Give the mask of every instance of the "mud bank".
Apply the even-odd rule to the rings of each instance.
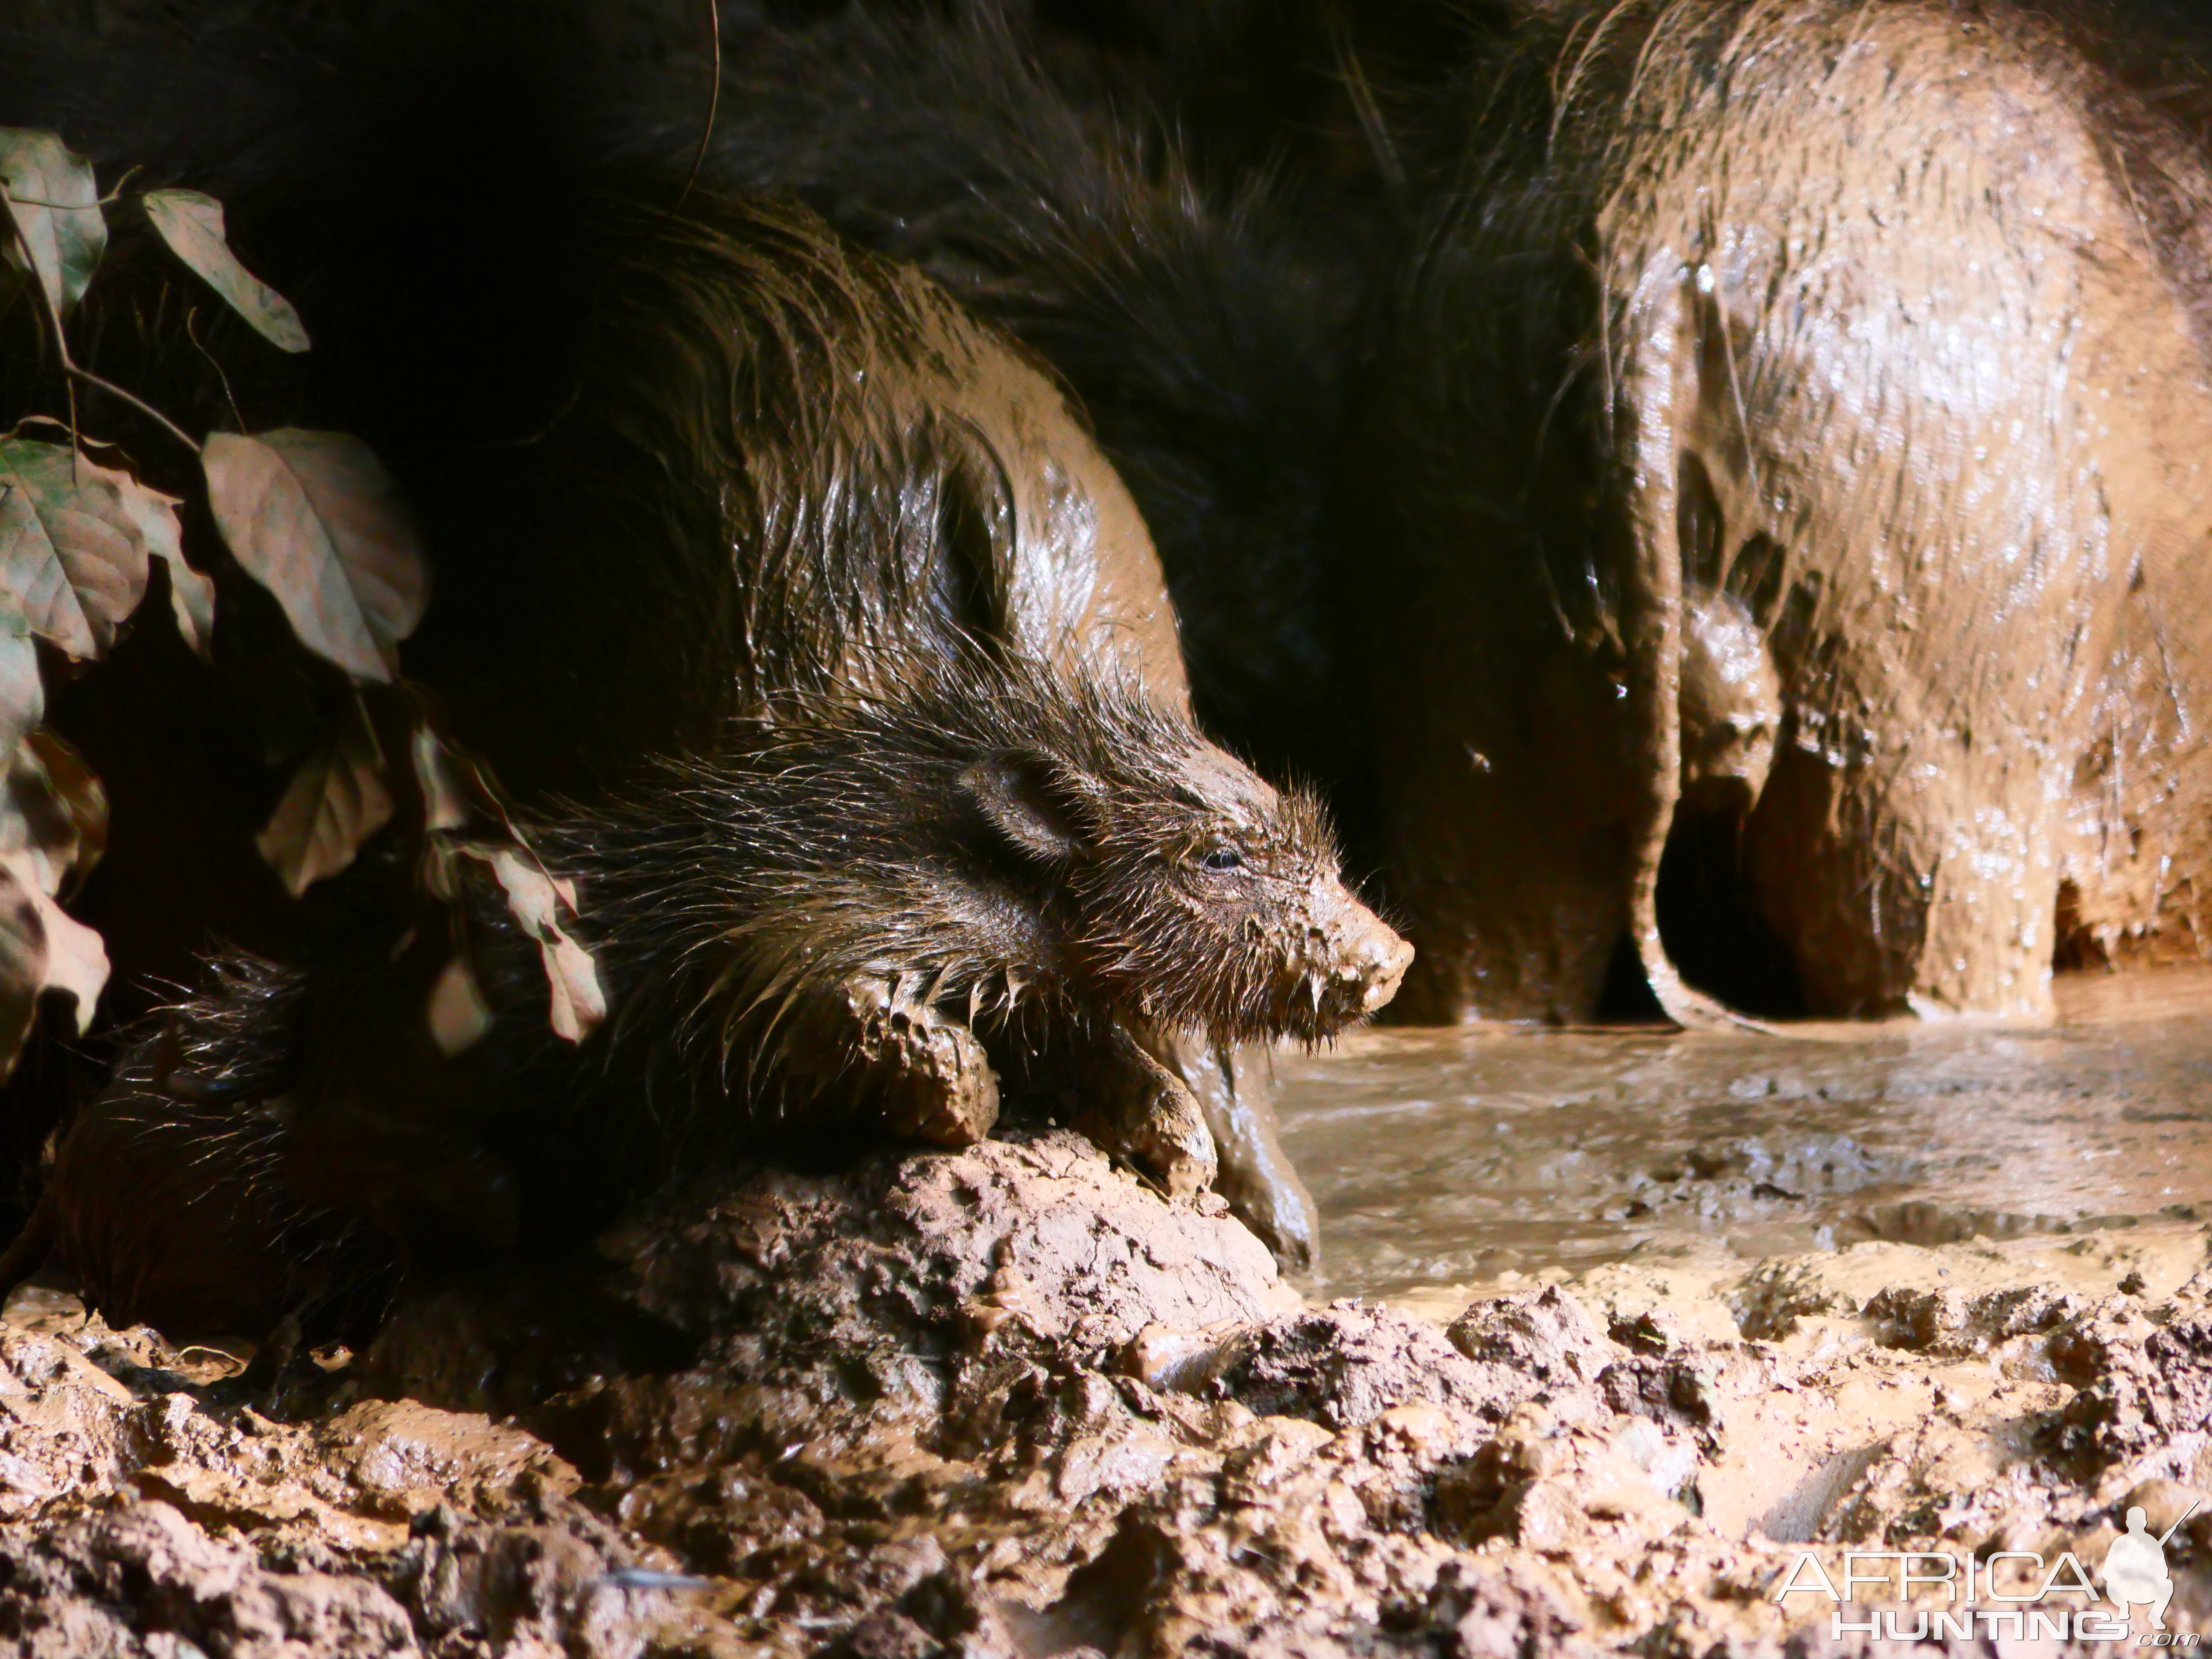
[[[267,1382],[223,1353],[106,1329],[52,1291],[19,1296],[0,1330],[0,1641],[31,1656],[402,1654],[1167,1654],[1755,1653],[1828,1647],[1826,1602],[1769,1598],[1801,1547],[2073,1548],[2094,1565],[2132,1502],[2162,1531],[2212,1480],[2212,1284],[2203,1226],[1926,1248],[1878,1242],[1746,1266],[1718,1248],[1595,1269],[1559,1285],[1419,1314],[1381,1304],[1304,1305],[1216,1202],[1164,1202],[1066,1133],[949,1155],[883,1157],[836,1177],[744,1170],[666,1197],[574,1270],[456,1289],[405,1310],[371,1354]],[[2212,1516],[2199,1509],[2169,1543],[2181,1629],[2212,1610],[2203,1572]]]

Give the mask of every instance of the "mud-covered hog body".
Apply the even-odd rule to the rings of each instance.
[[[1312,800],[1276,792],[1133,686],[972,656],[921,674],[881,697],[781,700],[773,717],[738,724],[711,753],[655,768],[622,801],[550,814],[528,834],[535,855],[576,891],[577,926],[611,1006],[606,1024],[576,1044],[553,1034],[538,941],[516,923],[489,876],[463,895],[464,926],[344,930],[302,971],[234,968],[210,996],[182,1006],[63,1144],[50,1200],[54,1236],[94,1302],[118,1316],[209,1326],[269,1316],[268,1298],[286,1294],[331,1326],[361,1321],[399,1270],[574,1238],[671,1170],[752,1145],[819,1155],[865,1130],[957,1146],[988,1133],[1003,1109],[1084,1126],[1170,1193],[1210,1184],[1214,1156],[1198,1103],[1164,1061],[1171,1037],[1316,1042],[1389,1000],[1412,951],[1342,887],[1331,834]],[[269,1265],[227,1290],[181,1266],[200,1194],[217,1189]],[[456,973],[477,1015],[455,1021]],[[356,884],[404,877],[367,867]]]
[[[2179,123],[2134,98],[2057,23],[2013,7],[1680,0],[1545,9],[1465,94],[1466,166],[1406,285],[1396,337],[1378,373],[1361,474],[1386,538],[1367,613],[1389,866],[1423,952],[1400,1006],[1411,1018],[1587,1018],[1624,934],[1670,1011],[1694,1021],[1711,1011],[1678,976],[1674,945],[1701,952],[1707,985],[1778,1012],[1776,988],[1729,979],[1726,944],[1662,939],[1656,887],[1668,837],[1733,819],[1735,916],[1690,914],[1685,924],[1778,935],[1808,1012],[2048,1015],[2056,916],[2102,949],[2149,930],[2192,939],[2211,783],[2204,721],[2212,679],[2212,383],[2208,383],[2208,174]]]
[[[1202,721],[1269,775],[1327,778],[1340,820],[1362,808],[1360,710],[1324,528],[1325,505],[1342,447],[1365,295],[1395,250],[1394,217],[1354,109],[1364,84],[1346,73],[1349,52],[1419,53],[1405,35],[1445,32],[1423,7],[1354,8],[1220,0],[1175,7],[955,0],[936,6],[723,7],[720,109],[702,173],[730,189],[793,192],[855,241],[919,269],[1051,366],[1131,491],[1159,549]],[[661,31],[668,57],[655,76],[637,81],[625,148],[687,122],[712,64],[688,12]]]

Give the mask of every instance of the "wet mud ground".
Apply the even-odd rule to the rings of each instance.
[[[1916,1024],[1781,1027],[1781,1034],[1694,1035],[1646,1030],[1364,1030],[1326,1054],[1277,1060],[1286,1147],[1309,1181],[1322,1214],[1327,1255],[1312,1292],[1441,1303],[1613,1263],[1717,1245],[1744,1261],[1874,1240],[1929,1245],[2212,1217],[2212,970],[2171,969],[2136,975],[2062,976],[2060,1025],[2045,1030]]]
[[[1188,1653],[1316,1659],[1624,1653],[1699,1659],[1905,1650],[1831,1627],[1826,1602],[1771,1595],[1803,1549],[1840,1580],[1845,1551],[2075,1553],[2094,1571],[2136,1504],[2167,1540],[2180,1631],[2212,1626],[2212,1291],[2211,975],[2069,986],[2071,1023],[2051,1032],[1918,1029],[1717,1039],[1650,1033],[1370,1033],[1332,1056],[1283,1063],[1290,1132],[1330,1226],[1326,1280],[1293,1288],[1212,1196],[1168,1201],[1063,1130],[939,1154],[886,1149],[834,1176],[749,1167],[701,1173],[645,1205],[581,1261],[489,1274],[403,1305],[370,1352],[256,1376],[246,1344],[110,1330],[52,1283],[20,1291],[0,1320],[0,1655],[265,1659],[356,1653],[466,1659],[763,1655],[860,1659],[1159,1659]],[[1939,1648],[2010,1656],[2075,1650],[2046,1630],[1993,1625]],[[1948,1599],[1923,1587],[1902,1623]]]

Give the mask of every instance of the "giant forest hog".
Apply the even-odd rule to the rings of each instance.
[[[1530,8],[1498,62],[1457,93],[1465,144],[1401,296],[1356,475],[1376,528],[1364,566],[1385,852],[1422,951],[1400,1006],[1412,1018],[1588,1018],[1624,932],[1668,1010],[1693,1021],[1716,1012],[1681,980],[1658,921],[1660,866],[1669,836],[1741,818],[1731,866],[1740,909],[1779,938],[1811,1013],[2049,1016],[2055,918],[2108,949],[2150,931],[2193,939],[2212,792],[2212,387],[2207,374],[2208,175],[2179,125],[2131,99],[2057,23],[2015,7],[1868,0],[1638,0]],[[1758,1005],[1773,988],[1728,977],[1725,948],[1707,981]]]
[[[538,940],[516,924],[488,874],[471,879],[463,957],[483,1008],[457,1036],[425,1012],[452,1003],[450,930],[405,902],[411,872],[373,860],[341,882],[393,884],[400,902],[353,905],[301,971],[234,962],[210,992],[173,1010],[64,1139],[33,1231],[0,1279],[51,1242],[108,1317],[175,1330],[264,1329],[295,1313],[317,1334],[366,1334],[404,1269],[465,1261],[518,1244],[572,1243],[652,1182],[740,1146],[781,1146],[805,1153],[872,1131],[955,1146],[981,1138],[1000,1115],[1073,1121],[1166,1191],[1188,1196],[1212,1181],[1214,1155],[1196,1102],[1140,1032],[1316,1043],[1389,1000],[1412,951],[1342,888],[1328,829],[1312,799],[1278,793],[1137,688],[975,653],[909,671],[879,693],[778,699],[772,717],[738,723],[709,750],[655,769],[613,803],[551,812],[529,831],[535,854],[576,886],[580,921],[613,1012],[579,1044],[553,1035]]]

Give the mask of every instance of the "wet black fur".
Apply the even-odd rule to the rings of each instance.
[[[738,16],[725,25],[725,100],[707,164],[713,175],[756,187],[793,189],[855,240],[918,265],[1037,353],[1073,393],[1146,515],[1177,607],[1200,715],[1272,775],[1347,776],[1358,771],[1327,515],[1371,285],[1395,247],[1393,212],[1362,140],[1346,131],[1340,73],[1315,10],[1273,7],[1262,23],[1234,4],[1194,7],[1179,31],[1150,7],[1099,8],[1085,30],[1072,9],[958,1],[942,7],[841,6],[800,23]],[[665,99],[653,145],[672,147],[693,112]]]
[[[437,583],[428,621],[406,650],[409,673],[437,687],[453,726],[525,800],[603,799],[633,781],[647,756],[698,750],[773,693],[842,683],[973,635],[1006,638],[1009,571],[1029,552],[1013,542],[1006,466],[988,435],[947,413],[928,385],[949,331],[969,327],[927,282],[851,245],[791,198],[741,194],[711,176],[684,190],[690,153],[610,155],[665,56],[556,7],[121,5],[109,27],[27,8],[0,20],[0,124],[52,126],[94,160],[104,184],[185,184],[221,197],[242,257],[301,307],[315,349],[289,360],[238,324],[123,205],[90,301],[70,325],[78,360],[148,396],[191,430],[302,425],[360,434],[390,465],[421,522]],[[265,766],[259,722],[302,694],[263,677],[256,644],[284,632],[265,593],[227,581],[212,674],[177,652],[141,677],[116,664],[55,695],[55,716],[118,790],[117,839],[81,904],[115,947],[110,1009],[130,1017],[153,977],[182,978],[214,936],[293,957],[300,932],[249,847],[283,775]],[[87,433],[123,443],[142,477],[186,496],[196,488],[194,459],[130,410],[86,390],[76,402]],[[17,325],[0,343],[0,422],[70,410],[32,331]],[[58,1109],[18,1085],[5,1109],[21,1146],[34,1150]],[[220,880],[210,878],[209,847],[245,849]],[[146,893],[192,896],[154,913]]]
[[[550,1036],[538,952],[484,889],[471,924],[501,1014],[495,1054],[501,1111],[529,1134],[561,1121],[587,1139],[645,1133],[659,1162],[702,1136],[706,1148],[849,1112],[840,991],[848,980],[875,978],[975,1029],[1010,1079],[1070,1062],[1112,1021],[1239,1040],[1321,1039],[1358,1014],[1311,978],[1304,952],[1318,891],[1335,890],[1336,848],[1312,799],[1275,792],[1206,744],[1188,721],[1131,689],[968,651],[915,667],[885,696],[779,698],[772,715],[735,722],[706,753],[664,763],[616,800],[550,813],[526,834],[547,868],[577,883],[580,938],[598,957],[613,1012],[602,1031],[575,1048]],[[344,1001],[359,1003],[355,975],[344,974]]]

